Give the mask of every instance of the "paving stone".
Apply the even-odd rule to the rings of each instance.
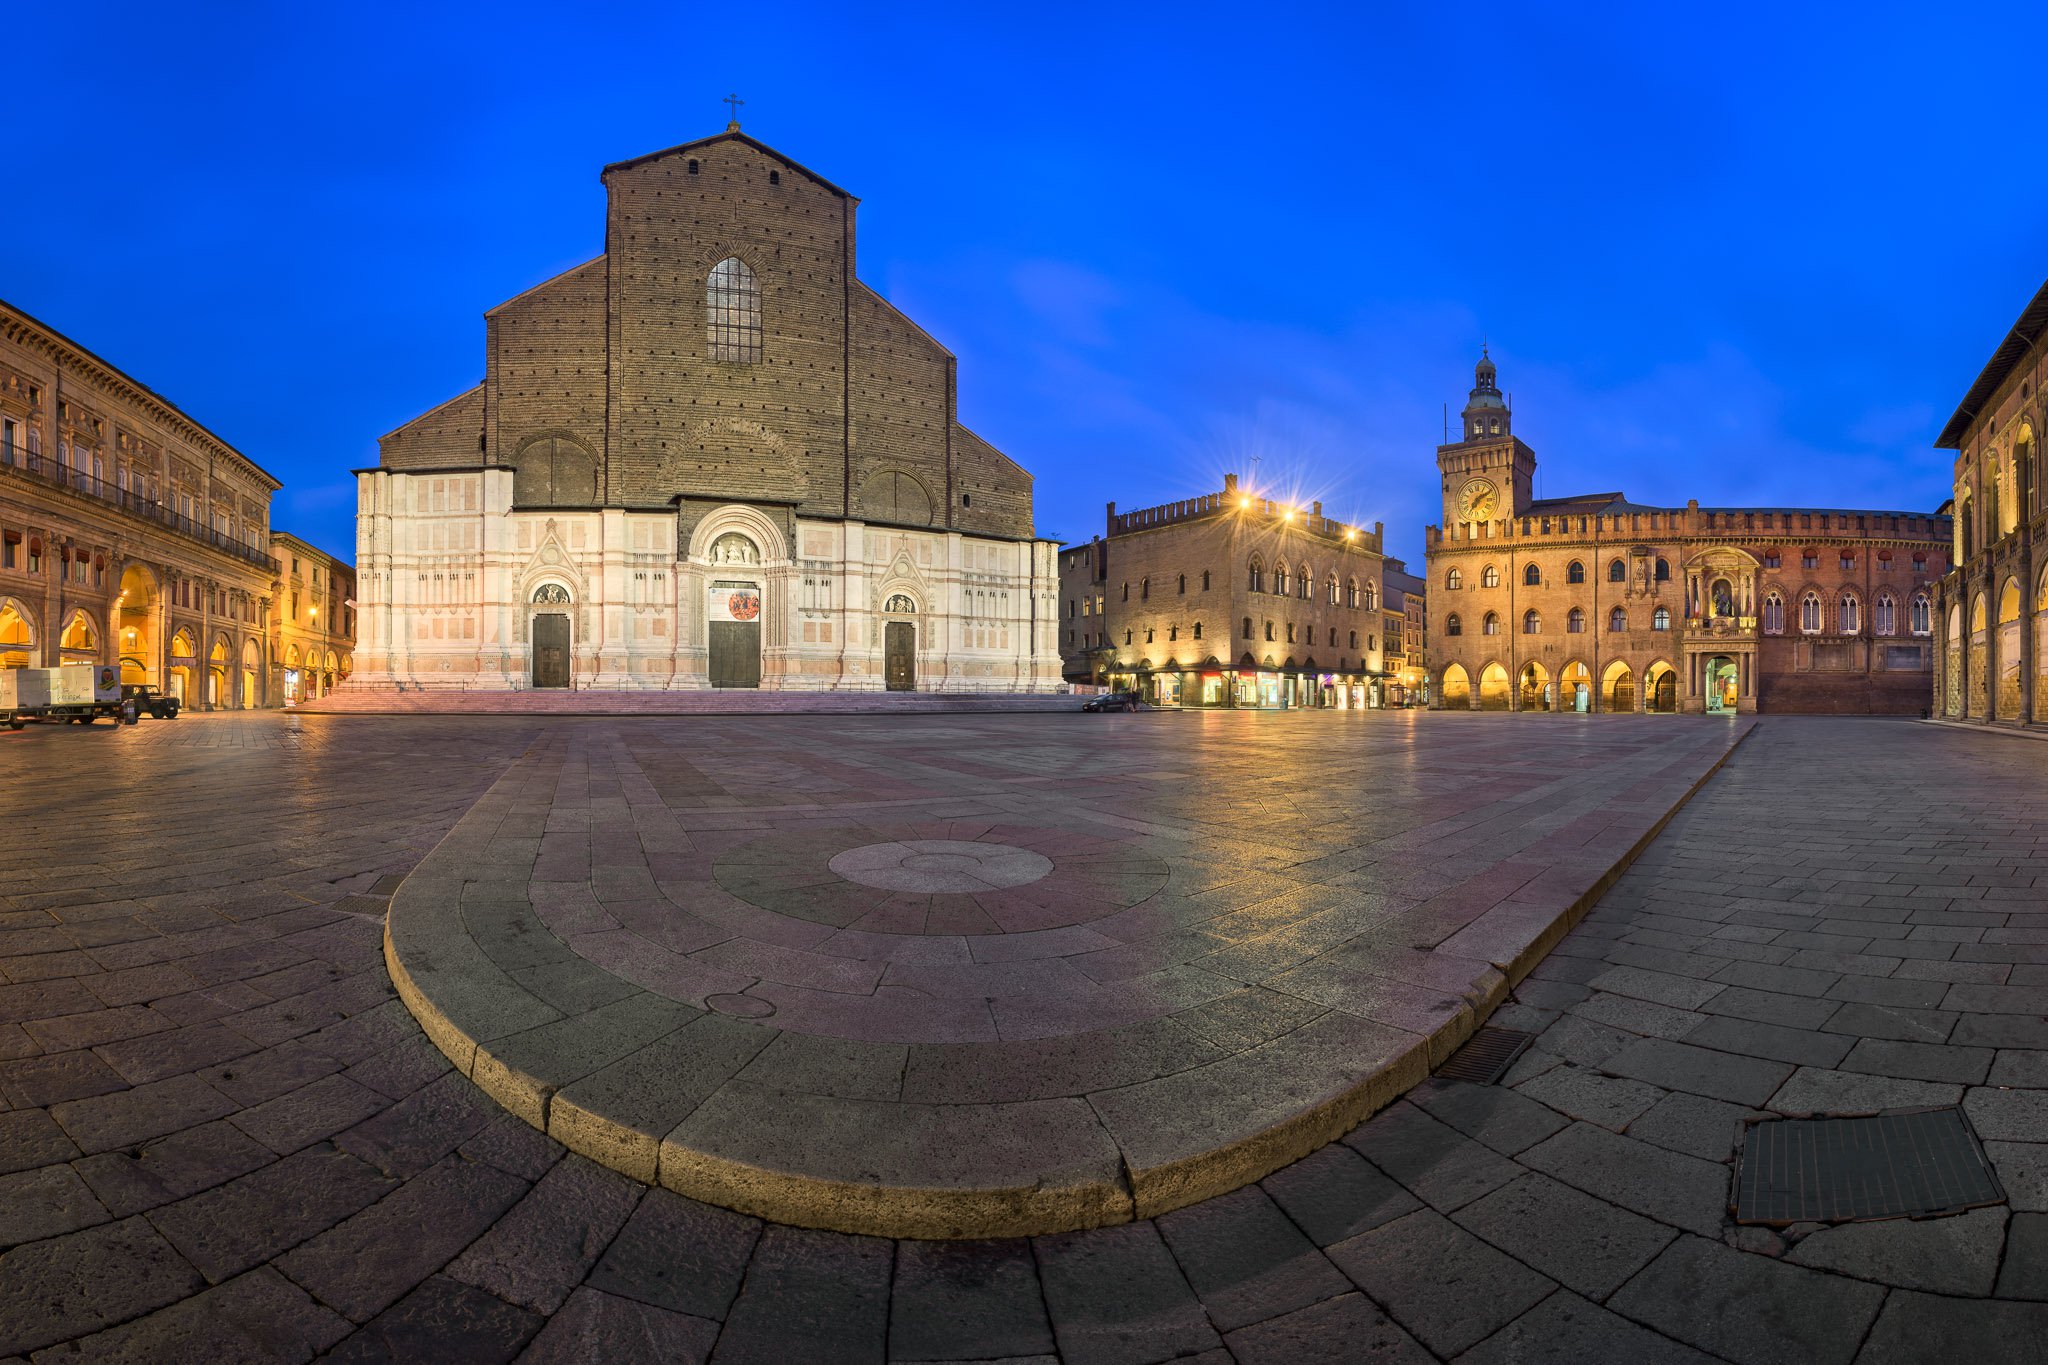
[[[1848,1003],[1837,1010],[1823,1027],[1826,1031],[1861,1037],[1933,1044],[1939,1044],[1948,1040],[1958,1017],[1955,1013],[1935,1009],[1909,1008],[1876,1003]]]
[[[1781,1114],[1868,1114],[1892,1108],[1936,1106],[1955,1103],[1962,1093],[1962,1086],[1807,1068],[1802,1068],[1769,1099],[1769,1108]]]
[[[1460,1365],[1592,1365],[1596,1362],[1626,1362],[1630,1365],[1707,1365],[1715,1358],[1645,1329],[1566,1290],[1560,1290],[1457,1359]]]
[[[323,1146],[297,1153],[231,1181],[148,1213],[149,1221],[214,1284],[256,1266],[375,1202],[391,1190],[394,1182],[355,1157]]]
[[[1040,1288],[1035,1260],[1029,1241],[902,1241],[896,1247],[888,1349],[892,1361],[947,1361],[991,1357],[1052,1356],[1055,1343]]]
[[[1421,1201],[1345,1144],[1336,1142],[1267,1177],[1260,1185],[1317,1246],[1325,1246],[1379,1226],[1422,1207]]]
[[[887,1241],[772,1226],[763,1231],[739,1296],[730,1309],[717,1348],[719,1359],[738,1362],[869,1361],[881,1357],[886,1336],[892,1255]]]
[[[1606,1025],[1640,1035],[1679,1039],[1698,1026],[1701,1020],[1696,1012],[1617,995],[1599,994],[1572,1008],[1573,1013]]]
[[[81,1150],[92,1154],[130,1145],[235,1112],[240,1106],[195,1076],[180,1076],[111,1093],[54,1104],[49,1112]]]
[[[341,1075],[329,1075],[291,1092],[233,1114],[230,1122],[282,1156],[334,1135],[381,1112],[389,1103],[388,1098]]]
[[[0,1177],[0,1250],[110,1221],[108,1214],[70,1165],[56,1164]]]
[[[153,1140],[136,1147],[97,1155],[74,1162],[74,1167],[109,1211],[121,1218],[221,1184],[270,1163],[276,1155],[223,1119]]]
[[[649,1189],[588,1278],[591,1287],[692,1316],[723,1321],[738,1291],[745,1269],[763,1228],[760,1221],[693,1201],[663,1189]]]
[[[444,1273],[544,1315],[558,1310],[620,1230],[647,1188],[573,1153],[556,1164],[523,1198],[451,1263]]]
[[[340,1134],[334,1143],[395,1178],[408,1178],[430,1168],[501,1115],[495,1104],[464,1077],[452,1072]]]
[[[1198,1300],[1153,1224],[1141,1223],[1034,1239],[1042,1287],[1061,1359],[1076,1365],[1134,1365],[1209,1349],[1221,1344]]]
[[[1461,1209],[1452,1219],[1484,1241],[1573,1290],[1600,1301],[1650,1261],[1678,1234],[1674,1230],[1542,1175],[1533,1173]]]
[[[345,1337],[354,1326],[316,1302],[270,1267],[261,1268],[131,1321],[38,1354],[38,1361],[82,1357],[95,1361],[152,1365],[166,1361],[255,1361],[308,1360]]]
[[[1742,1124],[1747,1117],[1760,1116],[1759,1111],[1699,1096],[1677,1093],[1667,1095],[1627,1127],[1627,1136],[1713,1162],[1727,1162],[1741,1142]]]
[[[1224,1332],[1346,1292],[1351,1286],[1261,1189],[1255,1185],[1161,1217],[1156,1226],[1217,1329]]]
[[[1352,1292],[1228,1333],[1224,1339],[1231,1358],[1240,1365],[1428,1365],[1436,1359],[1362,1294]]]
[[[24,1353],[97,1330],[185,1298],[204,1287],[199,1275],[142,1218],[131,1218],[14,1248],[0,1264],[0,1353]]]
[[[2007,1216],[2003,1208],[1986,1208],[1949,1217],[1844,1224],[1822,1229],[1801,1239],[1786,1258],[1795,1263],[1886,1284],[1968,1296],[1990,1295],[1998,1272]]]
[[[401,1365],[432,1359],[469,1362],[511,1361],[542,1325],[538,1316],[465,1284],[435,1275],[342,1342],[325,1359],[338,1365],[368,1365],[373,1362]]]
[[[2048,1212],[2015,1212],[2008,1221],[2004,1255],[2000,1264],[1996,1293],[1999,1297],[2048,1302]]]
[[[718,1324],[584,1287],[576,1290],[518,1358],[520,1365],[580,1365],[594,1361],[658,1361],[697,1365],[710,1360]]]
[[[2048,1144],[1984,1140],[1982,1144],[1987,1157],[1991,1160],[2012,1208],[2037,1212],[2048,1211]]]
[[[1568,1122],[1550,1109],[1500,1085],[1476,1085],[1463,1082],[1432,1079],[1409,1092],[1407,1100],[1454,1129],[1496,1151],[1510,1156],[1561,1130]]]
[[[1330,1259],[1408,1332],[1437,1355],[1449,1357],[1477,1343],[1552,1293],[1555,1284],[1480,1240],[1432,1210],[1425,1209],[1327,1248]]]
[[[2048,1142],[2048,1092],[2027,1090],[2002,1090],[1980,1086],[1969,1091],[1962,1102],[1978,1135],[1981,1139],[2020,1142]]]
[[[1730,1168],[1612,1133],[1594,1125],[1580,1123],[1522,1155],[1521,1162],[1636,1213],[1708,1236],[1719,1236],[1725,1218],[1729,1191]]]
[[[1848,1365],[1885,1298],[1885,1289],[1728,1248],[1703,1238],[1682,1236],[1645,1270],[1611,1297],[1607,1308],[1714,1356],[1757,1365],[1795,1361],[1826,1365]]]
[[[1821,1029],[1844,1008],[1839,1001],[1831,998],[1819,998],[1744,987],[1729,987],[1702,1007],[1702,1013],[1748,1020],[1790,1028]]]
[[[1954,1299],[1902,1290],[1890,1296],[1858,1360],[1865,1365],[1897,1365],[1938,1360],[1975,1361],[2024,1361],[2038,1359],[2043,1339],[2048,1337],[2048,1304]]]
[[[1640,1039],[1604,1062],[1603,1069],[1617,1075],[1644,1081],[1656,1086],[1755,1107],[1766,1101],[1795,1070],[1787,1064],[1739,1056],[1659,1039]]]
[[[1349,1133],[1341,1140],[1430,1206],[1448,1212],[1518,1177],[1519,1168],[1482,1145],[1465,1138],[1405,1101],[1395,1104]]]
[[[1730,1053],[1798,1065],[1826,1067],[1837,1065],[1853,1046],[1851,1040],[1832,1034],[1722,1016],[1710,1017],[1684,1039],[1686,1043]]]
[[[1996,1053],[1985,1083],[1995,1086],[2041,1089],[2048,1088],[2048,1052],[2021,1050],[2003,1050]]]
[[[1837,1064],[1841,1070],[1936,1082],[1949,1082],[1971,1085],[1984,1083],[1996,1053],[1989,1049],[1967,1048],[1887,1040],[1864,1039],[1857,1042],[1848,1056]]]
[[[1597,990],[1682,1009],[1695,1010],[1724,990],[1724,984],[1635,967],[1617,966],[1597,976],[1587,983]]]
[[[0,1175],[69,1160],[79,1154],[76,1146],[43,1109],[25,1109],[9,1113],[0,1113]]]
[[[1572,1118],[1590,1121],[1620,1131],[1667,1092],[1640,1081],[1606,1076],[1597,1071],[1567,1063],[1522,1084],[1518,1092]],[[1567,1126],[1561,1119],[1553,1133]]]

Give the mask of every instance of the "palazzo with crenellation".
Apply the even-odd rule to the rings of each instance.
[[[1618,492],[1543,499],[1534,497],[1535,453],[1518,438],[1492,362],[1483,356],[1462,417],[1461,439],[1438,447],[1444,522],[1427,530],[1433,707],[1452,709],[1735,712],[1920,713],[1927,708],[1933,674],[1935,594],[1947,564],[1951,520],[1944,514],[1800,507],[1661,507],[1634,503]]]
[[[604,253],[497,306],[485,315],[484,381],[382,437],[377,467],[358,471],[358,666],[348,689],[710,689],[1044,692],[1060,688],[1054,545],[1034,535],[1031,476],[956,419],[955,357],[856,276],[855,197],[733,126],[723,134],[605,167]]]

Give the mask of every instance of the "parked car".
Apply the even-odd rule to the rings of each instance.
[[[154,686],[147,684],[123,684],[121,694],[123,703],[133,700],[138,714],[146,713],[158,719],[177,719],[181,704],[178,698],[164,693]]]
[[[1086,712],[1132,712],[1141,709],[1142,705],[1137,692],[1109,692],[1092,698],[1084,703],[1082,710]]]

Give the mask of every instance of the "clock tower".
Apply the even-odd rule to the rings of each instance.
[[[1481,359],[1475,367],[1475,384],[1461,413],[1461,440],[1437,448],[1443,495],[1443,525],[1506,520],[1521,515],[1533,499],[1534,452],[1511,433],[1511,411],[1497,383],[1497,369],[1483,347]]]

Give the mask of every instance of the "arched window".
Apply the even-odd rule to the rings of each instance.
[[[1763,604],[1762,617],[1762,628],[1764,633],[1773,635],[1782,634],[1784,629],[1784,606],[1782,598],[1776,591],[1767,594]]]
[[[1823,628],[1823,613],[1821,600],[1817,592],[1809,591],[1801,599],[1800,627],[1802,632],[1808,634],[1819,634]]]
[[[1356,578],[1349,578],[1346,584],[1346,605],[1355,609],[1359,604],[1359,593],[1358,584]]]
[[[1268,619],[1264,624],[1265,640],[1271,643],[1274,639],[1274,623]]]
[[[1858,599],[1852,594],[1844,593],[1839,602],[1838,632],[1842,634],[1856,634],[1860,628],[1860,615]]]
[[[1125,632],[1125,645],[1128,646],[1133,643],[1133,634],[1132,630],[1127,628]]]
[[[1889,593],[1883,593],[1876,598],[1873,605],[1873,633],[1878,636],[1892,636],[1896,634],[1896,613],[1894,600]]]
[[[1454,566],[1448,570],[1446,577],[1445,584],[1447,590],[1459,590],[1462,585],[1462,574],[1460,569]]]
[[[1612,583],[1624,582],[1626,578],[1626,569],[1623,559],[1615,558],[1608,564],[1607,577],[1608,581]]]
[[[1256,637],[1255,635],[1252,618],[1246,617],[1242,619],[1242,632],[1243,638],[1250,640]]]
[[[1536,563],[1532,562],[1525,566],[1523,574],[1523,581],[1525,585],[1534,586],[1541,584],[1541,575],[1539,567]]]
[[[1924,577],[1927,572],[1927,555],[1923,552],[1915,552],[1913,559],[1914,572],[1917,577]]]
[[[1327,580],[1327,597],[1330,605],[1338,605],[1340,601],[1338,581],[1333,572]]]
[[[1491,565],[1487,565],[1482,572],[1482,587],[1489,588],[1495,588],[1499,586],[1499,575],[1497,569]]]
[[[1201,587],[1202,591],[1208,591],[1210,587],[1210,571],[1204,570],[1201,576]]]
[[[1930,602],[1926,594],[1916,594],[1911,601],[1910,611],[1911,615],[1910,626],[1911,632],[1916,636],[1926,636],[1931,634]]]
[[[1354,649],[1357,648],[1358,637],[1356,630],[1349,632],[1349,647]]]
[[[1198,640],[1203,638],[1203,628],[1201,622],[1198,621],[1194,623],[1192,628],[1193,638]]]
[[[1250,561],[1248,572],[1248,590],[1254,592],[1264,592],[1264,574],[1261,561],[1255,558]]]
[[[1654,610],[1652,628],[1657,631],[1668,631],[1670,627],[1670,614],[1668,608],[1660,606]]]
[[[1582,609],[1575,607],[1568,612],[1566,631],[1574,634],[1583,633],[1585,628],[1585,614]]]
[[[1670,568],[1667,559],[1660,557],[1655,562],[1654,578],[1657,582],[1670,582]]]
[[[1781,553],[1777,550],[1773,549],[1766,551],[1763,560],[1765,568],[1775,570],[1781,568]]]
[[[1142,577],[1140,585],[1140,601],[1149,600],[1149,577]]]
[[[1489,636],[1496,636],[1500,634],[1500,623],[1497,613],[1489,612],[1484,615],[1482,626],[1482,634]]]
[[[1525,613],[1523,624],[1523,630],[1525,634],[1532,635],[1541,634],[1541,619],[1539,614],[1535,609],[1531,609]]]
[[[1178,575],[1178,592],[1184,595],[1187,590],[1187,578],[1185,574]]]
[[[1462,624],[1458,613],[1451,613],[1445,620],[1444,632],[1446,636],[1460,636],[1462,632]]]
[[[707,280],[707,336],[711,360],[726,363],[758,363],[762,357],[762,319],[759,287],[752,269],[736,257],[727,257],[712,268]]]
[[[1274,592],[1279,595],[1287,595],[1289,588],[1289,575],[1287,567],[1284,563],[1275,566],[1274,575]]]
[[[1608,629],[1610,633],[1624,633],[1627,628],[1627,621],[1625,609],[1617,606],[1610,611]]]
[[[1308,600],[1312,598],[1314,587],[1314,578],[1313,573],[1306,564],[1299,567],[1297,578],[1299,599]]]
[[[1567,565],[1567,583],[1572,584],[1581,584],[1585,582],[1585,570],[1582,562],[1574,560]]]
[[[1376,589],[1368,582],[1363,591],[1363,605],[1365,609],[1370,610],[1376,609],[1378,605]]]

